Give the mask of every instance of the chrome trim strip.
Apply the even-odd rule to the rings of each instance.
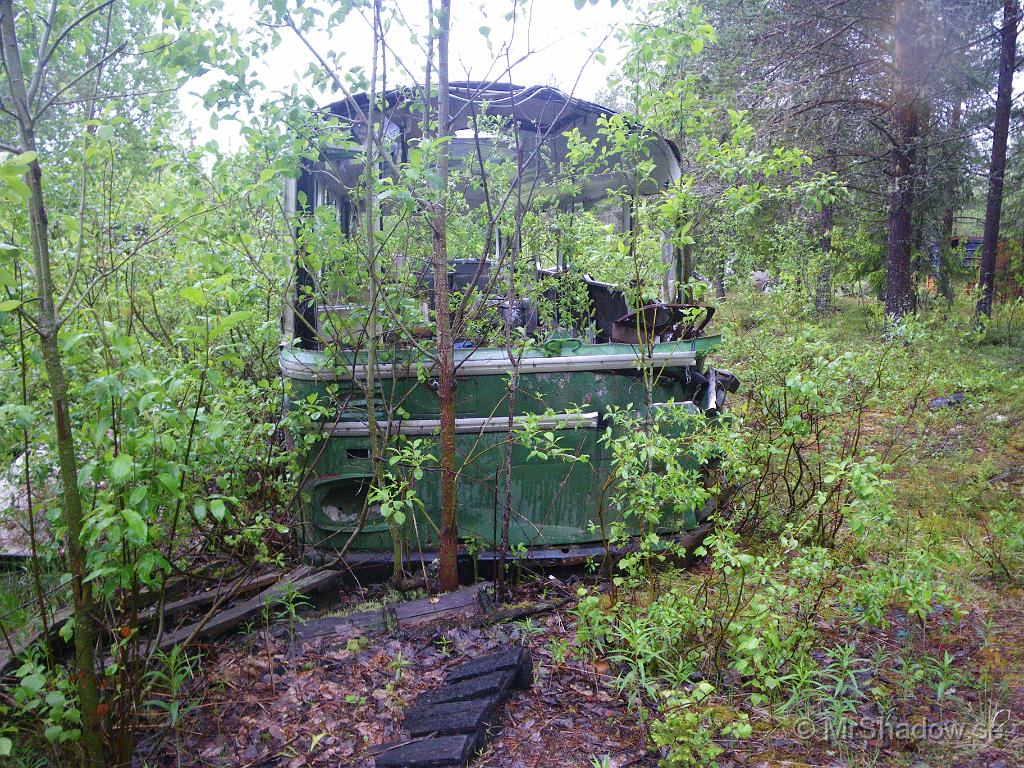
[[[557,414],[553,416],[541,417],[537,423],[541,429],[597,428],[599,424],[598,412]],[[392,434],[413,435],[431,435],[437,433],[440,427],[440,419],[416,419],[378,422],[378,429],[387,430]],[[503,432],[508,430],[508,416],[496,416],[494,417],[474,417],[456,418],[455,433],[462,434]],[[367,421],[341,421],[325,423],[325,432],[333,437],[367,437],[369,433],[369,426]],[[515,416],[513,420],[513,429],[522,429],[530,422],[530,416]]]
[[[594,355],[523,358],[519,363],[519,373],[541,373],[571,371],[594,371],[628,369],[635,369],[640,358],[637,354]],[[279,360],[282,375],[295,379],[310,381],[334,381],[353,378],[364,379],[368,376],[364,365],[317,369],[292,360]],[[514,369],[512,363],[506,359],[468,359],[456,364],[456,377],[508,374]],[[696,351],[680,349],[668,352],[656,352],[649,359],[656,368],[688,366],[696,364]],[[416,376],[415,365],[385,363],[377,366],[376,378]]]

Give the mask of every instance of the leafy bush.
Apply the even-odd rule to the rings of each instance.
[[[1018,584],[1024,577],[1024,514],[1018,499],[1001,499],[988,512],[983,512],[980,521],[982,546],[979,551],[980,559],[994,578]]]
[[[913,394],[891,387],[890,376],[904,361],[906,353],[896,341],[856,350],[839,350],[812,327],[794,335],[776,336],[774,331],[760,328],[737,337],[727,353],[745,366],[743,388],[738,402],[733,402],[742,453],[736,457],[735,475],[743,480],[736,489],[736,521],[742,530],[764,529],[779,532],[788,523],[799,539],[832,546],[851,512],[876,496],[890,467],[884,459],[911,419],[917,403]],[[774,312],[780,302],[772,298],[763,312]],[[874,427],[883,417],[887,423],[883,435]]]

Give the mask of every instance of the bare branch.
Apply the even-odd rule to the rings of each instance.
[[[46,53],[40,60],[37,65],[37,71],[45,68],[65,38],[79,26],[91,17],[100,11],[116,2],[116,0],[104,0],[104,2],[85,12],[65,27],[58,35]]]
[[[127,43],[123,42],[109,53],[98,60],[88,67],[63,87],[54,93],[32,117],[33,124],[51,107],[53,106],[61,95],[72,88],[95,71],[102,68],[105,64],[122,53],[127,48]]]
[[[55,20],[58,3],[58,0],[52,0],[46,20],[43,22],[44,28],[40,39],[37,56],[37,65],[27,91],[27,95],[29,103],[33,102],[45,79],[46,65],[46,52]]]

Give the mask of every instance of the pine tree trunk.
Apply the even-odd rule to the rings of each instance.
[[[99,709],[99,694],[97,680],[92,587],[87,580],[87,561],[81,538],[84,525],[83,505],[77,483],[78,469],[67,395],[67,387],[58,338],[59,325],[55,303],[48,235],[48,222],[41,167],[37,159],[30,163],[25,181],[30,191],[29,205],[30,233],[38,298],[38,314],[35,319],[40,340],[40,349],[49,386],[62,494],[62,518],[67,530],[67,548],[74,605],[75,678],[82,721],[82,743],[87,766],[106,766]],[[34,152],[37,145],[26,89],[11,0],[0,0],[0,47],[9,88],[10,100],[23,149]]]
[[[996,105],[993,129],[993,139],[989,178],[989,184],[980,264],[979,287],[979,296],[976,308],[978,314],[991,315],[993,302],[996,260],[999,237],[1010,117],[1012,102],[1013,80],[1019,12],[1017,0],[1003,0],[1003,22],[1000,35],[1000,53]]]
[[[940,229],[940,244],[939,248],[940,260],[937,273],[938,291],[950,304],[954,301],[954,297],[950,271],[950,262],[951,242],[954,229],[956,211],[952,199],[943,211]],[[951,133],[955,135],[960,128],[963,108],[963,103],[958,96],[954,103],[950,125]]]
[[[441,524],[439,548],[440,564],[439,585],[442,590],[450,591],[458,588],[458,542],[455,427],[455,379],[453,345],[449,298],[446,229],[446,213],[448,170],[448,149],[443,144],[437,166],[442,188],[440,201],[436,205],[432,226],[433,232],[433,262],[437,334],[437,392],[439,400],[439,460],[441,475]],[[440,11],[440,27],[438,39],[438,135],[442,140],[449,132],[448,64],[451,0],[442,0]]]
[[[886,266],[885,307],[887,315],[893,319],[899,319],[913,310],[911,263],[912,223],[915,151],[919,130],[915,88],[917,83],[912,71],[916,66],[914,36],[920,8],[917,0],[901,0],[896,9],[895,22],[896,28],[894,66],[896,79],[891,114],[893,143],[889,151],[890,195]]]

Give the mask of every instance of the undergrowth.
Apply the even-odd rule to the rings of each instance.
[[[687,571],[669,563],[655,541],[620,563],[615,589],[580,589],[577,632],[581,645],[610,662],[621,690],[647,725],[652,747],[668,766],[711,765],[722,752],[776,729],[822,744],[850,764],[874,764],[885,738],[870,738],[866,724],[889,737],[925,706],[937,707],[956,722],[969,722],[973,729],[919,748],[966,750],[999,747],[1002,733],[993,720],[1003,693],[987,674],[968,673],[968,657],[983,650],[986,633],[971,631],[966,615],[987,617],[1003,586],[1020,586],[1024,568],[1024,528],[1019,497],[1024,399],[1017,376],[1024,358],[1012,332],[993,339],[999,320],[979,329],[964,307],[938,309],[888,330],[874,305],[849,300],[835,313],[819,318],[782,294],[742,299],[727,308],[726,346],[721,354],[744,384],[714,437],[718,448],[715,472],[727,504],[700,550],[700,565]],[[700,477],[679,475],[661,495],[691,498]],[[962,392],[963,402],[944,408],[934,398]],[[662,437],[639,431],[632,442],[656,445]],[[661,506],[640,503],[632,513],[644,517]]]

